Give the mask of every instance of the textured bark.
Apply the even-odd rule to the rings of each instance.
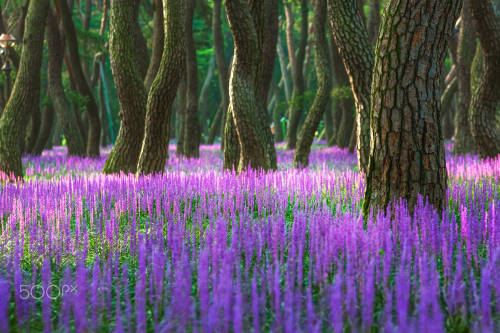
[[[356,106],[357,141],[358,163],[361,172],[365,174],[367,169],[369,155],[370,141],[370,118],[369,114],[373,63],[373,49],[368,39],[368,35],[361,16],[359,6],[357,0],[336,1],[332,0],[328,0],[328,7],[330,26],[335,40],[350,80]]]
[[[185,2],[181,0],[164,0],[165,34],[164,49],[158,73],[152,84],[148,97],[146,115],[145,134],[138,164],[138,174],[146,174],[163,172],[168,156],[168,146],[170,134],[170,122],[172,111],[172,107],[179,83],[185,71],[185,57],[186,53],[185,46],[184,18],[185,14]]]
[[[378,35],[380,24],[380,0],[370,0],[371,6],[370,10],[370,14],[368,22],[368,38],[372,45],[375,45]]]
[[[185,20],[186,48],[186,117],[184,127],[185,134],[184,147],[184,155],[188,158],[198,158],[200,154],[199,149],[201,138],[201,129],[198,117],[198,68],[196,56],[196,47],[193,34],[193,25],[195,5],[195,0],[186,0],[186,18]]]
[[[500,97],[500,22],[495,16],[491,1],[487,0],[476,0],[471,2],[471,6],[474,25],[480,41],[483,52],[483,58],[482,73],[477,87],[473,92],[469,113],[469,120],[471,124],[471,132],[476,152],[483,158],[488,157],[496,157],[500,152],[500,130],[496,118],[496,110]]]
[[[280,68],[281,73],[284,83],[284,87],[285,97],[287,101],[289,101],[291,97],[291,80],[289,76],[289,73],[287,69],[287,63],[285,53],[282,47],[280,37],[278,33],[277,44],[277,52]]]
[[[227,15],[234,41],[235,47],[234,57],[232,66],[229,90],[230,94],[230,107],[237,133],[240,150],[240,156],[237,170],[241,171],[247,168],[268,170],[277,168],[276,152],[274,146],[274,141],[269,127],[266,108],[259,102],[257,84],[260,80],[259,75],[259,62],[262,58],[262,46],[259,42],[258,32],[262,29],[255,22],[265,22],[263,15],[266,11],[257,8],[255,3],[248,3],[244,0],[225,0]],[[231,124],[231,117],[227,116],[227,123]],[[226,131],[231,129],[230,125],[226,126]],[[264,6],[262,1],[259,6]]]
[[[135,29],[134,20],[134,7],[136,0],[111,0],[110,15],[110,32],[109,43],[110,59],[116,90],[120,105],[120,127],[117,138],[104,167],[103,173],[136,173],[142,140],[144,135],[145,113],[147,98],[147,93],[140,75],[134,41],[130,37]]]
[[[305,87],[303,73],[303,69],[306,52],[308,33],[308,15],[307,0],[301,0],[301,14],[300,37],[299,47],[295,56],[293,28],[294,23],[293,18],[293,14],[290,5],[285,3],[285,11],[287,22],[287,27],[286,32],[289,57],[293,83],[293,87],[291,100],[289,101],[290,105],[287,130],[286,134],[287,142],[287,149],[295,149],[297,140],[297,133],[304,106],[304,97]]]
[[[444,145],[441,130],[440,107],[440,97],[441,76],[449,39],[461,9],[462,1],[452,0],[392,0],[387,2],[376,51],[372,94],[370,163],[366,183],[364,207],[365,217],[369,212],[369,208],[371,204],[384,211],[392,200],[405,199],[410,210],[415,206],[420,195],[437,209],[441,210],[445,208],[447,177]]]
[[[471,137],[470,124],[468,120],[468,114],[471,98],[471,68],[474,57],[476,46],[476,39],[475,32],[472,20],[471,8],[470,4],[471,0],[464,0],[462,12],[462,20],[458,43],[456,60],[458,92],[458,103],[455,118],[455,129],[454,154],[465,154],[473,152],[473,143]]]
[[[163,50],[164,42],[163,10],[162,4],[162,0],[154,0],[153,36],[152,47],[152,54],[148,69],[144,83],[147,92],[149,90],[157,72],[160,64]]]
[[[228,170],[238,170],[241,153],[240,145],[237,131],[235,123],[233,114],[232,105],[230,104],[224,120],[224,140],[223,145],[224,149],[223,164],[223,169]]]
[[[50,136],[53,125],[54,119],[54,110],[52,105],[46,105],[43,109],[41,119],[40,132],[38,136],[36,144],[32,152],[33,155],[37,156],[41,155],[45,147],[49,141]]]
[[[334,128],[334,122],[332,113],[331,100],[330,98],[329,104],[328,104],[324,114],[324,120],[323,118],[326,134],[325,132],[326,137],[323,139],[327,141],[327,144],[334,136],[335,129]]]
[[[49,5],[49,0],[40,0],[36,1],[31,1],[28,10],[25,25],[25,34],[23,40],[23,46],[19,68],[11,95],[3,111],[0,121],[0,171],[14,178],[20,178],[24,175],[21,157],[21,151],[19,145],[19,138],[23,128],[30,114],[31,110],[38,106],[39,101],[40,81],[40,74],[42,59],[45,21]]]
[[[66,139],[68,152],[68,156],[85,156],[85,145],[76,114],[70,107],[66,99],[62,81],[62,66],[64,54],[64,47],[60,32],[55,15],[50,10],[47,17],[47,32],[48,54],[48,92],[52,102],[54,110],[57,115],[57,120]]]
[[[93,95],[83,71],[78,50],[78,44],[76,32],[72,18],[71,12],[66,1],[64,0],[57,0],[58,7],[61,14],[62,23],[68,48],[69,62],[71,65],[79,93],[87,98],[86,109],[89,122],[89,129],[87,145],[87,157],[98,157],[100,153],[99,150],[99,143],[101,127],[98,108]]]
[[[309,162],[309,154],[314,137],[320,121],[327,107],[330,96],[331,85],[332,87],[328,49],[328,45],[325,34],[326,18],[326,1],[322,0],[316,0],[314,3],[314,16],[313,23],[315,51],[315,66],[318,85],[315,98],[300,132],[299,138],[293,161],[294,167],[307,167]]]

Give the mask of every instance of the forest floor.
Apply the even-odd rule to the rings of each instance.
[[[239,175],[221,171],[222,161],[219,146],[202,146],[200,160],[176,158],[173,144],[166,174],[138,178],[134,175],[107,176],[100,173],[110,149],[105,149],[100,159],[68,158],[64,147],[57,147],[39,157],[25,157],[26,183],[0,185],[0,331],[139,331],[202,331],[206,332],[277,331],[389,331],[495,331],[500,329],[500,159],[480,161],[476,156],[457,157],[447,154],[449,180],[447,210],[440,214],[420,201],[411,217],[402,202],[397,204],[392,217],[379,214],[364,221],[361,212],[364,183],[356,168],[356,156],[345,150],[316,143],[311,153],[309,169],[299,170],[292,169],[292,153],[278,145],[279,171],[267,173],[250,171]]]

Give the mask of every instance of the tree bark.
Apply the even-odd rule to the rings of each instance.
[[[210,125],[209,133],[207,141],[207,144],[211,145],[213,144],[215,140],[216,134],[220,132],[221,121],[223,110],[222,104],[220,104],[213,119],[211,124]]]
[[[185,66],[186,57],[184,23],[185,9],[185,1],[179,0],[164,0],[165,34],[164,49],[158,73],[152,84],[148,97],[146,116],[145,132],[138,164],[138,174],[147,174],[163,172],[168,156],[168,146],[170,134],[170,122],[172,111],[172,107],[176,94],[179,83],[185,71]]]
[[[71,12],[66,1],[64,0],[56,0],[61,14],[62,23],[68,48],[69,61],[73,70],[78,91],[83,96],[87,98],[86,109],[89,122],[89,129],[87,145],[87,157],[99,157],[99,143],[101,127],[98,108],[93,95],[83,71],[78,50],[78,44],[75,27],[72,18]]]
[[[361,172],[366,174],[368,163],[370,143],[370,114],[369,116],[373,61],[373,49],[368,39],[368,35],[361,16],[358,1],[354,0],[338,1],[328,0],[328,8],[331,31],[335,40],[349,77],[357,110],[356,114],[358,163]]]
[[[185,28],[186,38],[186,106],[186,117],[184,127],[185,125],[184,155],[188,158],[199,158],[200,153],[199,149],[201,138],[201,130],[198,118],[198,66],[196,56],[196,47],[193,34],[193,25],[195,5],[195,0],[186,0],[186,24]]]
[[[225,0],[227,16],[235,44],[235,49],[230,82],[230,108],[234,121],[241,151],[237,170],[241,171],[247,168],[268,170],[277,168],[276,152],[274,146],[274,141],[267,120],[267,110],[258,99],[257,83],[261,82],[259,76],[259,63],[262,59],[262,45],[259,45],[259,37],[258,32],[262,29],[254,22],[265,22],[262,16],[266,11],[255,7],[256,4],[248,3],[244,0]],[[232,122],[229,115],[228,122]],[[231,127],[226,126],[226,131]],[[261,1],[258,5],[263,6]]]
[[[85,156],[85,145],[76,114],[70,107],[66,99],[62,81],[62,66],[64,54],[64,47],[60,32],[55,15],[50,10],[47,17],[47,32],[48,54],[48,92],[52,102],[54,110],[57,115],[57,120],[66,139],[68,152],[68,156]]]
[[[215,65],[216,65],[214,55],[210,59],[210,60],[206,75],[198,98],[199,111],[201,118],[201,133],[208,133],[208,123],[207,125],[208,117],[208,111],[211,104],[206,101],[209,99],[208,94],[210,85],[212,81],[215,71]]]
[[[29,6],[25,24],[25,34],[23,40],[23,46],[19,68],[12,92],[10,97],[0,119],[0,171],[12,178],[22,178],[24,174],[21,157],[21,151],[19,145],[19,137],[32,109],[38,107],[39,99],[41,62],[42,64],[45,20],[49,6],[49,0],[39,0],[37,1],[31,1]]]
[[[500,152],[500,130],[496,118],[496,110],[500,97],[500,24],[495,15],[491,1],[487,0],[476,0],[471,2],[472,15],[475,28],[479,38],[483,52],[483,59],[482,72],[479,83],[472,96],[469,112],[469,120],[471,124],[471,132],[476,152],[483,158],[490,157],[496,157]]]
[[[476,38],[475,31],[472,20],[471,7],[470,0],[464,0],[464,2],[461,16],[462,20],[458,43],[456,60],[458,93],[458,105],[455,116],[455,129],[454,154],[459,155],[473,152],[473,142],[471,138],[470,124],[468,120],[468,115],[471,99],[471,68],[474,57],[476,46]]]
[[[43,109],[42,113],[40,131],[36,144],[32,152],[33,155],[37,156],[41,155],[49,140],[54,120],[54,110],[52,105],[46,105]]]
[[[186,127],[185,124],[186,117],[187,97],[187,79],[185,73],[182,77],[178,87],[176,108],[177,122],[177,139],[176,154],[179,156],[185,156],[184,150],[185,132]]]
[[[300,132],[297,148],[294,154],[294,158],[293,163],[295,168],[303,167],[307,167],[309,163],[309,156],[314,137],[320,121],[327,107],[330,96],[331,85],[332,87],[328,49],[328,45],[325,34],[326,16],[326,1],[322,0],[316,0],[314,3],[314,17],[313,22],[315,53],[315,66],[318,86],[315,98]]]
[[[406,200],[411,212],[420,196],[439,210],[445,209],[447,178],[444,146],[441,128],[439,91],[441,86],[441,76],[449,39],[461,9],[462,1],[452,0],[392,0],[387,3],[375,54],[371,118],[372,126],[371,136],[370,163],[366,181],[366,189],[363,209],[366,217],[369,212],[369,206],[374,205],[383,212],[391,201],[401,198]]]
[[[152,47],[152,54],[145,80],[144,79],[146,91],[150,91],[149,90],[157,72],[160,64],[164,45],[164,38],[163,13],[162,0],[154,0],[153,36]]]
[[[134,10],[136,0],[111,0],[110,15],[110,30],[109,45],[111,68],[120,105],[120,127],[117,138],[104,167],[103,173],[135,173],[137,169],[137,164],[144,135],[145,113],[147,98],[147,94],[140,74],[134,42],[130,37],[135,29],[134,20],[135,15]]]
[[[134,49],[136,50],[137,68],[141,79],[144,80],[146,76],[149,66],[149,54],[147,46],[147,42],[142,33],[141,25],[139,19],[141,0],[135,0],[134,5],[134,10],[133,25],[134,27],[131,32],[134,42]]]
[[[287,139],[287,149],[296,149],[297,133],[304,106],[304,93],[305,89],[303,73],[303,69],[306,52],[308,33],[308,15],[307,0],[301,0],[301,12],[300,41],[296,56],[295,54],[293,27],[294,23],[292,10],[289,4],[284,3],[287,26],[286,32],[289,58],[292,75],[293,87],[289,110],[288,123],[286,135]]]
[[[38,105],[37,105],[32,109],[31,116],[31,122],[30,120],[31,126],[30,131],[26,139],[25,152],[29,154],[33,154],[33,151],[35,147],[38,136],[40,132],[41,113]]]

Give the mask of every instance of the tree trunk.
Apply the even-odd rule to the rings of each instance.
[[[452,0],[392,0],[386,3],[385,13],[377,46],[373,81],[372,110],[372,123],[370,161],[365,190],[364,211],[366,217],[371,204],[384,211],[391,201],[400,198],[406,199],[411,212],[421,196],[438,210],[444,209],[446,202],[447,176],[444,145],[441,129],[440,109],[442,104],[439,99],[443,64],[446,56],[447,44],[461,9],[462,1]],[[427,18],[424,20],[415,20],[416,17]],[[398,51],[399,57],[391,56]]]
[[[280,37],[278,33],[277,42],[277,52],[280,68],[284,83],[284,89],[286,100],[288,103],[290,101],[291,97],[291,85],[289,75],[287,68],[287,65],[285,53],[282,47]]]
[[[163,50],[164,42],[163,10],[162,4],[162,0],[154,0],[153,36],[152,45],[152,54],[145,80],[144,80],[147,93],[148,92],[154,79],[159,67],[161,60]]]
[[[39,0],[35,1],[31,1],[29,6],[25,24],[25,35],[23,39],[23,45],[19,68],[12,92],[10,97],[0,119],[0,171],[12,178],[22,178],[24,173],[23,169],[19,144],[19,138],[30,114],[31,110],[38,106],[40,89],[40,75],[43,52],[43,46],[45,21],[49,5],[49,0]]]
[[[193,28],[195,4],[195,0],[186,0],[186,25],[185,27],[186,39],[186,117],[184,127],[185,134],[184,147],[184,155],[188,158],[199,158],[200,153],[199,149],[201,138],[201,130],[198,118],[198,68],[196,56],[196,47],[193,34]]]
[[[284,3],[287,26],[286,32],[289,58],[292,75],[293,85],[292,95],[290,103],[287,131],[286,133],[287,141],[287,149],[295,149],[297,140],[297,133],[304,106],[304,93],[305,89],[304,84],[303,69],[306,52],[308,33],[308,15],[307,0],[301,0],[301,15],[300,42],[296,57],[295,55],[293,20],[293,14],[291,5]]]
[[[147,94],[139,70],[134,42],[130,37],[136,27],[133,23],[135,15],[134,10],[136,0],[111,0],[110,15],[110,34],[109,41],[110,59],[116,90],[120,105],[120,127],[117,138],[104,167],[103,173],[135,173],[137,169],[137,164],[144,135],[145,113]]]
[[[325,34],[326,12],[326,1],[316,0],[314,3],[314,18],[313,23],[315,51],[315,64],[318,86],[315,98],[310,110],[302,127],[293,160],[294,167],[307,167],[309,162],[309,154],[314,137],[320,121],[327,107],[330,97],[331,83],[329,58],[328,49],[328,45]]]
[[[259,32],[263,28],[256,26],[256,22],[265,22],[263,16],[266,11],[262,9],[264,3],[259,3],[262,8],[257,8],[256,4],[248,3],[244,0],[225,0],[226,11],[235,45],[235,49],[230,82],[230,108],[233,118],[241,151],[238,166],[238,172],[247,168],[268,170],[277,168],[276,154],[274,146],[274,142],[267,119],[267,110],[258,99],[257,83],[262,82],[259,76],[259,61],[263,60],[262,45],[259,45]],[[226,124],[231,122],[229,115]],[[226,131],[231,127],[226,126]]]
[[[444,139],[450,139],[453,135],[453,102],[457,92],[458,88],[458,81],[455,77],[448,85],[443,93],[441,98],[442,130],[443,135]],[[455,143],[456,146],[456,140]]]
[[[208,122],[208,112],[210,104],[206,101],[209,99],[208,94],[210,85],[212,81],[215,71],[215,65],[216,65],[214,56],[211,56],[206,76],[199,94],[198,103],[200,109],[199,112],[201,116],[201,133],[207,133],[208,131],[207,126],[208,128],[207,120]]]
[[[54,110],[52,105],[46,105],[43,109],[41,120],[40,132],[35,146],[32,152],[33,155],[37,156],[41,155],[46,145],[49,140],[54,120]]]
[[[472,11],[473,22],[479,38],[483,52],[483,59],[482,72],[478,86],[473,92],[469,112],[469,120],[471,124],[471,132],[476,152],[483,158],[490,157],[496,157],[500,152],[500,131],[496,117],[496,110],[500,97],[500,23],[495,14],[490,0],[475,0],[470,3]]]
[[[468,120],[468,114],[471,98],[471,68],[474,57],[476,46],[476,38],[472,18],[470,0],[464,0],[462,12],[462,20],[457,50],[457,62],[456,66],[457,70],[458,86],[458,105],[455,116],[455,129],[454,154],[457,155],[471,153],[473,150],[473,144],[471,137],[470,124]]]
[[[83,137],[78,122],[77,115],[67,102],[62,81],[62,66],[64,54],[64,47],[60,32],[55,15],[50,10],[47,17],[47,32],[48,54],[48,92],[52,102],[54,110],[57,115],[57,120],[66,139],[68,152],[68,156],[85,156],[85,146]]]
[[[110,0],[102,0],[103,2],[103,10],[100,28],[99,31],[99,35],[104,35],[104,33],[108,19],[108,12],[109,4]]]
[[[98,108],[91,90],[85,77],[80,59],[78,48],[78,44],[76,32],[72,18],[72,14],[65,0],[57,0],[58,7],[61,14],[62,23],[68,48],[69,61],[73,70],[75,76],[75,80],[79,93],[87,98],[86,109],[89,122],[89,129],[87,147],[87,157],[99,157],[99,143],[101,127]]]
[[[152,84],[148,97],[146,115],[145,134],[139,159],[138,168],[138,174],[147,174],[163,172],[168,156],[168,146],[170,134],[170,122],[172,111],[172,107],[176,94],[179,83],[185,71],[185,58],[186,54],[185,43],[184,21],[185,9],[185,2],[180,0],[164,0],[165,34],[164,49],[158,73]]]
[[[38,136],[40,132],[41,115],[40,110],[38,105],[37,105],[32,109],[31,116],[31,126],[30,131],[26,139],[25,153],[32,154],[35,147]]]
[[[133,27],[131,31],[131,35],[129,35],[133,37],[134,44],[134,48],[136,52],[137,65],[137,69],[141,79],[144,80],[146,76],[149,66],[149,54],[147,46],[147,42],[142,33],[141,25],[139,21],[141,0],[135,0],[134,5],[134,14],[132,23]]]
[[[358,1],[354,0],[338,1],[328,0],[328,8],[331,31],[335,40],[349,77],[357,110],[356,114],[358,163],[361,172],[366,174],[368,162],[370,145],[370,102],[373,62],[373,49],[368,39],[368,35],[361,16]]]
[[[377,39],[379,31],[380,21],[380,0],[370,0],[371,6],[370,10],[370,14],[368,22],[368,37],[371,44],[375,46]]]

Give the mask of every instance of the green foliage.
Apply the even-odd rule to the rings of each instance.
[[[333,89],[331,93],[332,98],[336,101],[344,100],[348,99],[353,98],[353,95],[352,90],[350,86],[341,86]]]

